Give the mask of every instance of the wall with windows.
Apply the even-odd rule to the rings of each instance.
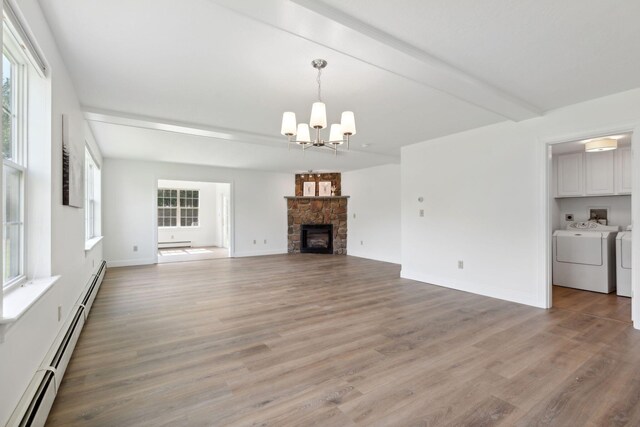
[[[178,164],[115,159],[105,159],[103,167],[103,211],[104,252],[108,265],[115,266],[150,264],[156,261],[155,233],[156,201],[156,188],[159,179],[231,183],[231,213],[234,229],[231,239],[235,256],[263,255],[287,252],[287,226],[286,203],[283,197],[293,195],[290,174]]]
[[[27,184],[25,214],[26,272],[29,277],[61,275],[60,280],[47,291],[6,333],[0,347],[0,425],[4,425],[7,421],[85,287],[102,258],[102,248],[100,242],[89,251],[85,251],[85,210],[62,206],[62,162],[61,115],[68,115],[71,125],[70,136],[82,146],[86,139],[99,165],[103,160],[91,134],[86,132],[83,115],[73,85],[40,9],[37,0],[21,0],[16,2],[19,14],[48,64],[49,72],[45,78],[37,78],[29,72],[29,146],[27,162]]]
[[[182,190],[198,190],[198,226],[183,226],[180,223],[180,217],[177,218],[176,226],[158,227],[158,242],[167,242],[190,241],[194,247],[211,246],[216,246],[218,239],[216,224],[217,220],[216,216],[217,210],[217,184],[204,182],[160,180],[158,183],[158,188]],[[193,206],[187,209],[194,209]],[[175,211],[179,210],[176,206]],[[159,207],[159,210],[164,208]]]

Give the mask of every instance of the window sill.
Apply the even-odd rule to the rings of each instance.
[[[20,319],[28,310],[31,307],[56,283],[60,276],[37,279],[28,281],[23,285],[9,291],[4,294],[3,299],[3,307],[2,316],[0,316],[0,342],[4,342],[4,334],[9,327]]]
[[[89,251],[98,243],[103,239],[103,236],[99,236],[85,241],[85,252],[88,251]]]

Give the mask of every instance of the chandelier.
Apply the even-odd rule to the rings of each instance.
[[[327,66],[327,61],[323,59],[314,59],[311,64],[318,72],[317,78],[318,92],[318,101],[313,103],[311,113],[309,124],[305,123],[300,123],[296,124],[296,117],[294,112],[284,112],[282,121],[281,134],[288,137],[289,146],[290,148],[292,141],[302,146],[303,151],[311,147],[318,147],[327,148],[334,151],[337,156],[338,147],[346,142],[348,151],[349,147],[349,137],[356,134],[354,114],[352,111],[346,111],[342,113],[340,124],[331,124],[329,138],[328,140],[321,139],[320,130],[327,128],[326,108],[321,96],[321,71]],[[310,127],[315,129],[315,135],[313,141],[310,136]]]

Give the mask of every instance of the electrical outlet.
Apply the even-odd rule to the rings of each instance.
[[[57,308],[57,316],[58,322],[60,322],[62,317],[62,306],[59,305]]]
[[[139,246],[135,245],[133,247],[133,252],[137,252],[138,251],[138,247]]]
[[[254,245],[258,242],[254,239],[253,242]]]
[[[353,213],[353,219],[356,219],[356,215],[357,214]]]
[[[264,239],[264,244],[267,244],[267,239]]]
[[[565,214],[565,221],[573,221],[574,219],[574,215],[572,214]]]
[[[424,217],[424,209],[420,209],[419,211],[419,215],[420,217]]]
[[[360,244],[363,245],[363,241],[361,239]]]
[[[458,269],[463,269],[464,267],[464,262],[461,260],[459,260],[458,263]]]

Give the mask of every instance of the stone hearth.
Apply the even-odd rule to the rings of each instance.
[[[299,253],[301,246],[301,228],[302,224],[333,224],[333,254],[346,255],[347,251],[347,208],[348,196],[333,196],[331,197],[286,197],[287,201],[288,229],[288,253]]]

